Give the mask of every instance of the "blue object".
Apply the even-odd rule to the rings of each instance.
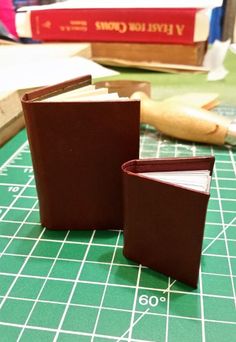
[[[210,30],[208,42],[211,44],[212,43],[217,39],[217,40],[221,40],[222,38],[223,19],[224,15],[224,6],[222,6],[220,7],[214,8],[212,11],[210,23]]]

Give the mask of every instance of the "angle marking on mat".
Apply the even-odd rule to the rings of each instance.
[[[236,219],[236,215],[230,222],[230,223],[226,225],[218,235],[203,249],[202,254],[204,255],[207,250],[220,236],[222,234],[233,224]]]
[[[224,232],[233,224],[236,219],[236,217],[234,217],[228,225],[216,236],[217,237],[213,239],[206,248],[202,251],[202,255],[205,255],[206,250],[218,239],[220,235]],[[166,290],[163,291],[163,295],[164,294],[169,291],[174,284],[175,284],[176,280],[175,280],[169,285],[171,286],[168,286]]]
[[[167,292],[169,292],[170,288],[175,284],[176,280],[173,281],[173,282],[169,284],[167,288],[163,291],[163,295],[164,294]]]
[[[122,340],[125,336],[125,335],[131,331],[132,331],[133,327],[142,319],[142,317],[151,309],[149,308],[145,310],[132,324],[125,332],[116,342],[118,342]]]

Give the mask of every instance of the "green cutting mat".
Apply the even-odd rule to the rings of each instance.
[[[121,231],[47,231],[40,226],[37,199],[29,149],[24,130],[3,147],[0,154],[0,229],[0,341],[61,341],[97,342],[118,341],[197,342],[236,342],[236,154],[232,149],[184,143],[163,137],[147,126],[143,126],[141,137],[141,157],[153,157],[215,155],[216,161],[211,190],[211,198],[208,209],[198,290],[194,290],[147,268],[139,266],[124,258],[122,254],[123,237]],[[223,109],[229,113],[230,107]],[[236,115],[236,109],[230,113]]]

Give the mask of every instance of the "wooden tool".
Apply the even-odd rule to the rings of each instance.
[[[137,99],[141,100],[141,122],[149,124],[153,126],[161,132],[170,136],[185,140],[221,145],[225,144],[236,145],[236,121],[207,110],[213,108],[219,104],[218,98],[218,94],[214,93],[190,93],[173,96],[162,101],[155,101],[150,98],[151,87],[149,82],[144,82],[125,80],[117,80],[113,81],[104,81],[96,83],[97,87],[106,86],[112,91],[116,91],[123,96],[129,96],[133,99]]]
[[[0,92],[0,146],[2,145],[9,139],[14,135],[21,129],[24,127],[24,120],[20,101],[20,97],[17,91],[7,92]]]
[[[176,138],[193,141],[221,145],[226,143],[236,145],[236,124],[230,119],[213,112],[204,109],[186,105],[172,101],[159,101],[159,102],[152,100],[143,92],[135,92],[130,98],[141,100],[141,122],[152,125],[163,133]]]

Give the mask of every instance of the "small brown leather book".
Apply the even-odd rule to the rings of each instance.
[[[139,101],[123,98],[119,98],[117,94],[108,94],[106,89],[94,89],[90,76],[84,76],[76,79],[30,92],[25,94],[22,99],[22,103],[32,158],[39,201],[41,221],[42,225],[50,229],[112,229],[123,228],[122,183],[121,165],[126,161],[138,157],[139,153],[139,137],[140,105]]]
[[[209,196],[210,181],[214,163],[214,157],[193,157],[189,158],[175,158],[135,160],[127,162],[122,166],[124,186],[124,255],[129,258],[139,263],[187,284],[193,287],[197,287],[200,261],[206,213]]]

